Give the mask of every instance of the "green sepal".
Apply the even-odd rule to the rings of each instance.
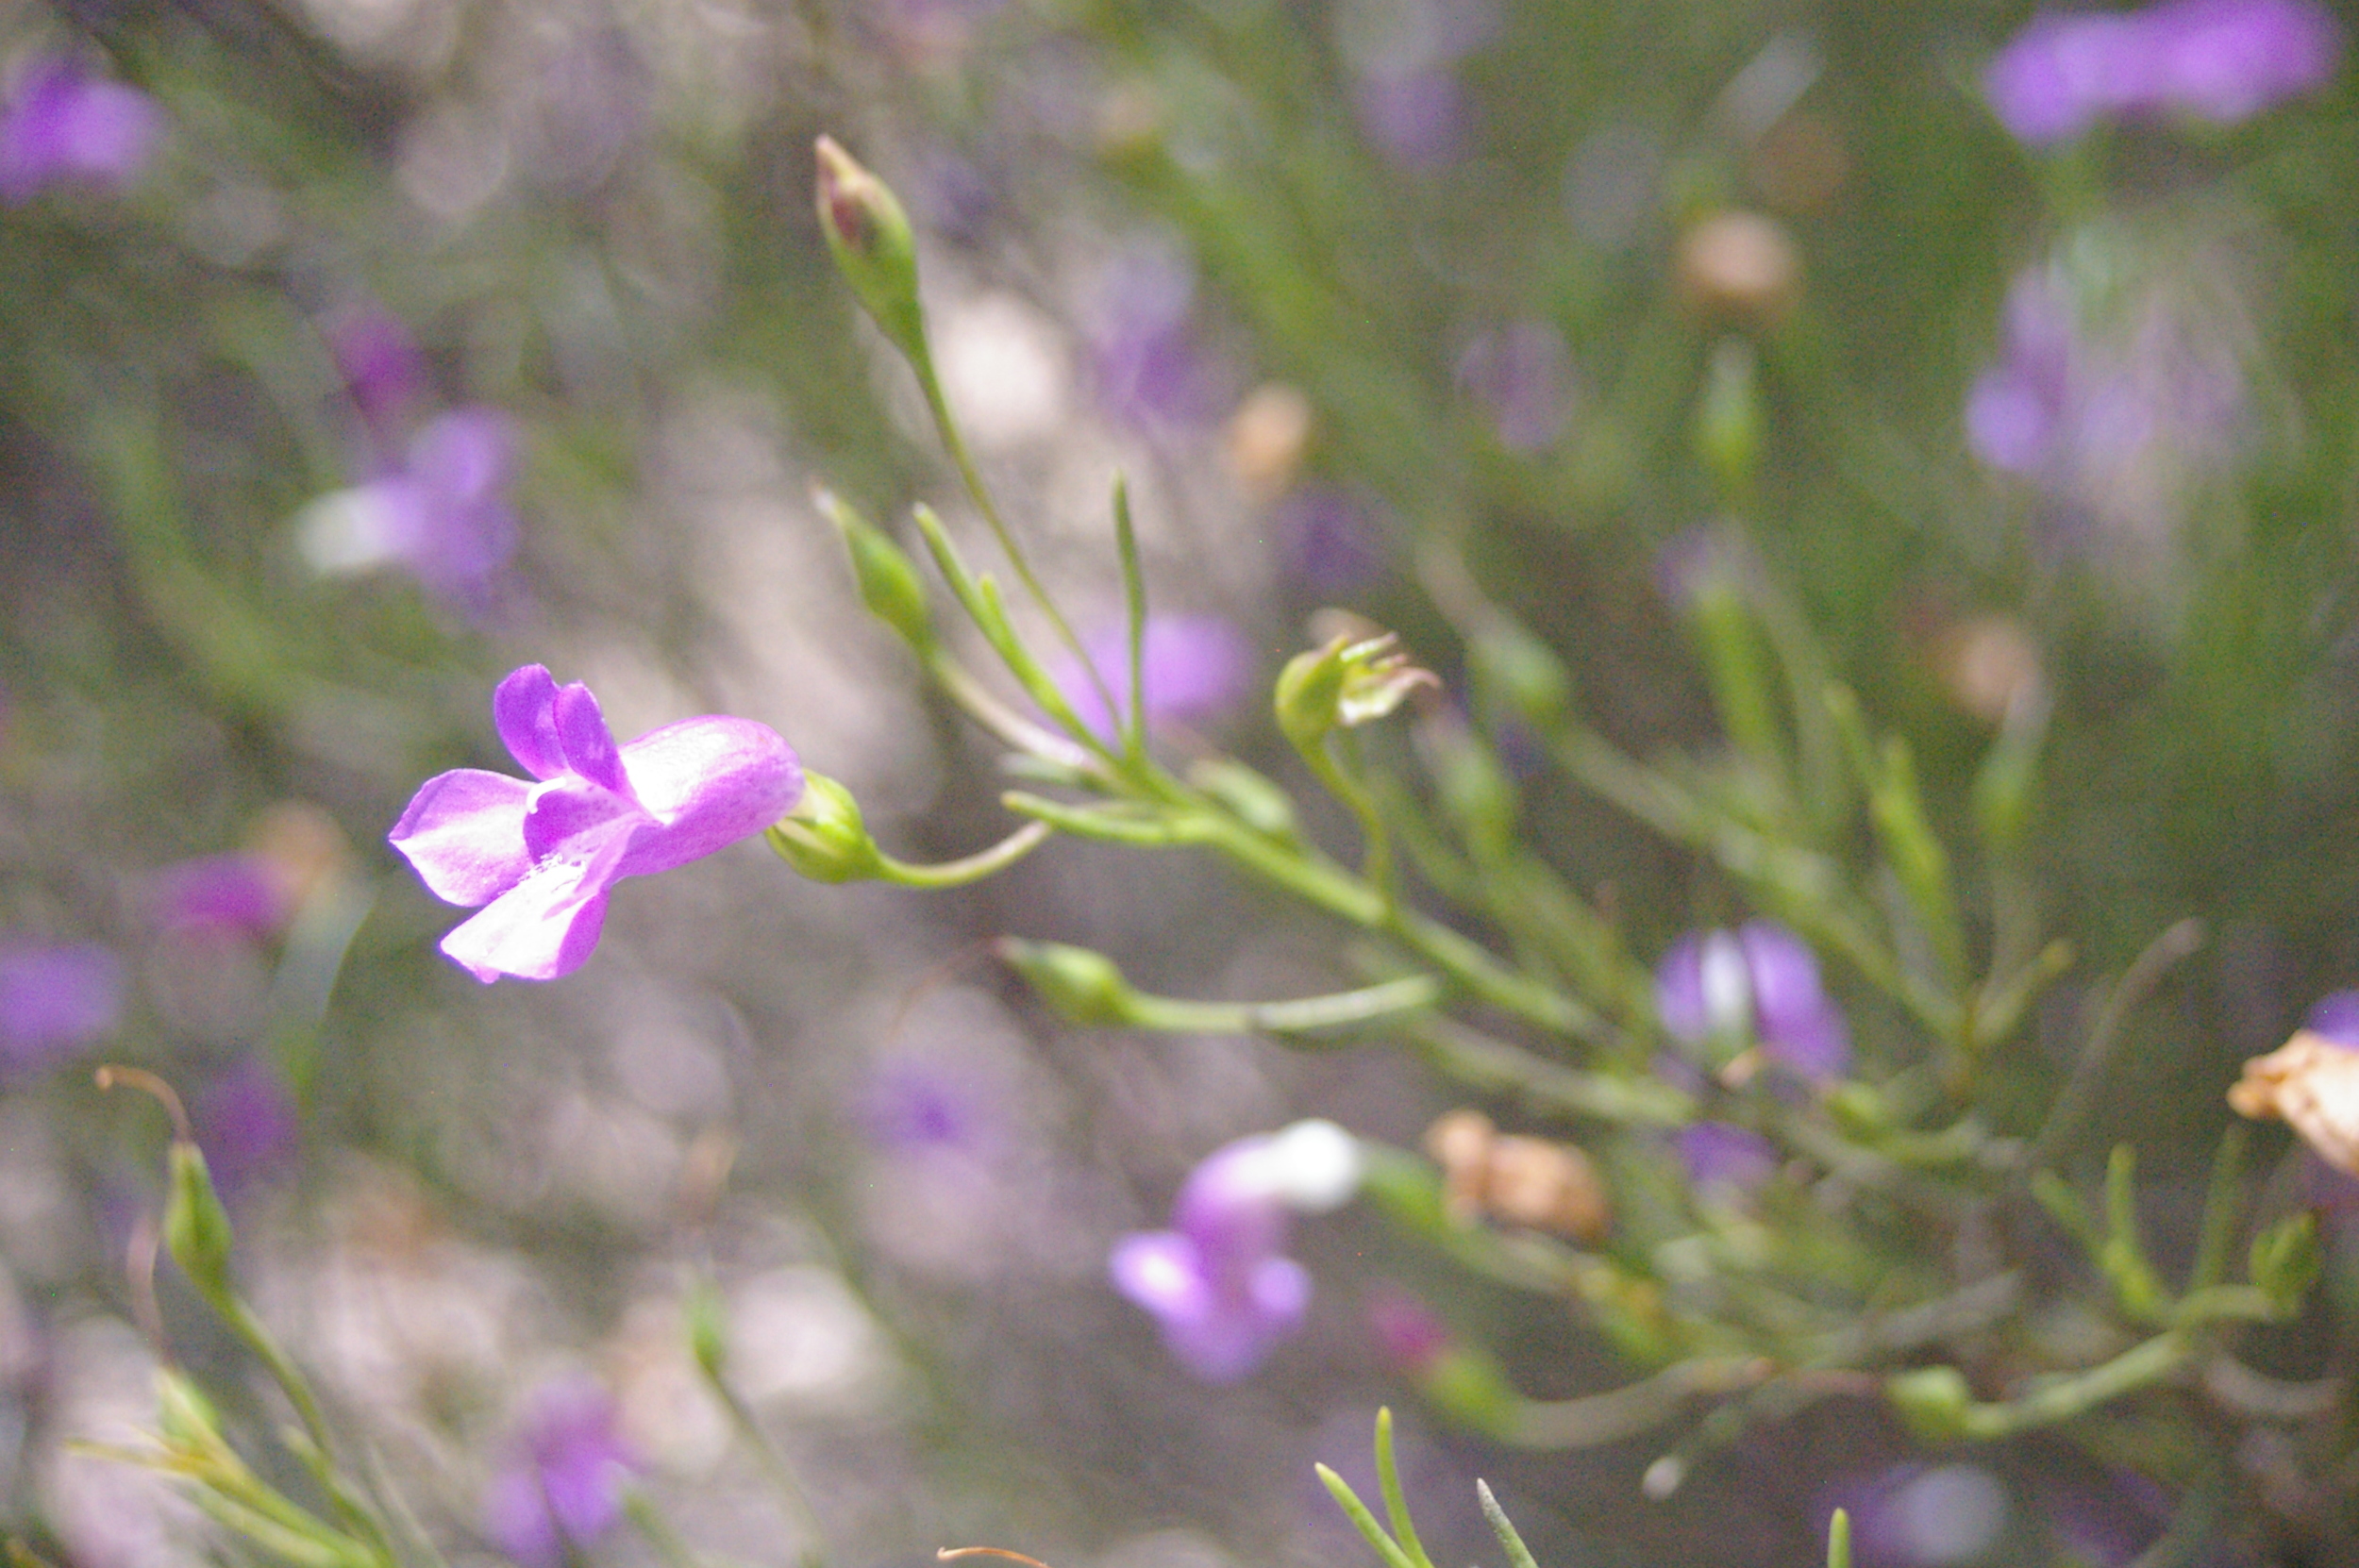
[[[815,493],[814,502],[836,528],[847,550],[859,592],[865,607],[922,655],[934,647],[935,636],[928,597],[913,561],[895,542],[832,492],[822,490]]]
[[[1001,938],[995,944],[996,955],[1023,976],[1044,1002],[1066,1021],[1080,1026],[1119,1026],[1130,1023],[1136,1012],[1135,994],[1114,961],[1095,951],[1062,943],[1010,938]]]
[[[765,830],[765,839],[774,851],[801,876],[826,884],[878,878],[886,873],[881,855],[866,828],[860,806],[845,787],[823,775],[806,773],[804,792],[794,810]]]

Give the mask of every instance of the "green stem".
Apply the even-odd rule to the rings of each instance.
[[[1019,861],[1053,835],[1054,830],[1047,823],[1036,820],[1027,824],[995,845],[959,859],[928,864],[912,864],[878,853],[882,880],[894,885],[918,889],[937,890],[962,887],[988,877]]]
[[[2017,1399],[2002,1403],[1976,1403],[1965,1411],[1964,1436],[1980,1440],[1992,1440],[2073,1419],[2107,1402],[2154,1385],[2177,1373],[2192,1355],[2192,1341],[2181,1330],[2164,1332],[2087,1371],[2045,1381]]]

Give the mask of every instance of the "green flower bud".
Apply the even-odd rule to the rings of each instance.
[[[1884,1380],[1885,1396],[1914,1434],[1927,1443],[1945,1443],[1965,1435],[1975,1401],[1968,1381],[1955,1366],[1938,1365],[1897,1373]]]
[[[1283,790],[1255,769],[1227,759],[1206,759],[1190,766],[1188,781],[1230,809],[1239,819],[1261,833],[1277,838],[1292,838],[1297,832],[1297,825],[1292,802]]]
[[[821,225],[840,273],[887,338],[912,361],[923,361],[927,352],[918,292],[914,243],[906,213],[890,189],[827,135],[816,139],[816,205]]]
[[[1418,687],[1440,688],[1440,679],[1430,672],[1409,664],[1393,633],[1355,642],[1341,634],[1322,648],[1296,656],[1281,671],[1275,691],[1275,709],[1282,730],[1298,748],[1313,747],[1336,727],[1353,727],[1388,715]]]
[[[885,871],[878,851],[865,827],[862,813],[851,793],[841,784],[820,774],[806,773],[804,793],[792,812],[766,829],[764,837],[776,853],[799,874],[817,882],[833,883],[877,878]]]
[[[1135,994],[1113,961],[1094,951],[1065,944],[1005,938],[996,944],[999,957],[1021,974],[1046,1004],[1066,1021],[1082,1026],[1120,1026],[1136,1018]]]
[[[934,634],[925,589],[913,562],[890,538],[831,492],[821,490],[815,496],[816,505],[836,527],[848,551],[859,592],[866,608],[921,653],[932,646]]]
[[[218,1309],[232,1296],[229,1267],[233,1233],[229,1218],[210,1179],[203,1155],[193,1141],[176,1139],[171,1146],[168,1159],[168,1194],[162,1221],[163,1241],[172,1256],[208,1301]]]

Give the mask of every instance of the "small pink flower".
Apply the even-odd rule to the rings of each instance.
[[[586,685],[558,686],[545,667],[532,664],[511,673],[494,692],[494,709],[498,734],[536,783],[477,769],[454,769],[426,782],[388,838],[439,898],[482,911],[455,928],[441,942],[444,953],[487,984],[502,976],[546,980],[570,973],[588,958],[602,929],[609,890],[621,877],[668,871],[759,832],[795,807],[804,779],[795,754],[776,732],[758,723],[721,715],[684,719],[618,747]]]

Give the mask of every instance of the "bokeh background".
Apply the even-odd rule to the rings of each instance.
[[[910,382],[834,276],[811,204],[812,137],[831,132],[893,184],[912,214],[946,391],[1042,571],[1085,632],[1119,616],[1107,495],[1128,475],[1158,609],[1224,618],[1255,668],[1165,737],[1180,757],[1227,748],[1291,779],[1261,692],[1327,606],[1394,626],[1448,680],[1460,657],[1419,551],[1443,537],[1572,664],[1590,720],[1641,755],[1714,740],[1675,586],[1681,542],[1743,500],[1752,551],[1877,716],[1908,735],[1947,824],[2013,691],[2040,679],[2057,709],[2032,842],[2040,905],[2084,958],[2036,1032],[2063,1041],[2085,986],[2191,913],[2211,938],[2137,1017],[2101,1117],[2190,1219],[2236,1061],[2278,1043],[2316,996],[2359,978],[2353,439],[2359,436],[2359,121],[2341,68],[2233,123],[2149,115],[2059,146],[2026,145],[1993,108],[1983,73],[2032,14],[2023,5],[1481,0],[87,0],[0,6],[11,92],[0,155],[0,1520],[70,1568],[156,1568],[216,1550],[159,1479],[69,1450],[148,1422],[157,1336],[128,1259],[151,1243],[163,1127],[153,1105],[92,1089],[94,1061],[143,1064],[178,1085],[231,1194],[256,1298],[457,1564],[488,1559],[484,1497],[552,1387],[611,1390],[622,1440],[696,1548],[752,1564],[791,1560],[798,1531],[694,1381],[680,1320],[693,1278],[721,1282],[745,1395],[800,1468],[838,1561],[912,1563],[944,1544],[1004,1543],[1068,1568],[1357,1560],[1309,1465],[1364,1475],[1368,1421],[1390,1400],[1437,1557],[1487,1552],[1470,1479],[1489,1476],[1548,1563],[1804,1562],[1831,1499],[1912,1495],[1926,1515],[1999,1518],[1961,1558],[1937,1528],[1892,1562],[2045,1560],[2045,1518],[2083,1509],[2084,1560],[2128,1561],[2168,1504],[2040,1443],[1956,1464],[1917,1455],[1870,1400],[1754,1430],[1661,1504],[1638,1492],[1660,1438],[1570,1454],[1501,1453],[1417,1410],[1370,1309],[1435,1291],[1541,1394],[1608,1385],[1613,1355],[1562,1312],[1470,1287],[1361,1213],[1309,1227],[1313,1326],[1242,1388],[1199,1386],[1105,1281],[1113,1238],[1158,1223],[1181,1175],[1220,1143],[1313,1112],[1404,1145],[1452,1098],[1398,1054],[1062,1028],[989,959],[996,933],[1089,941],[1168,993],[1275,997],[1338,984],[1336,934],[1193,859],[1062,843],[980,889],[940,895],[805,884],[755,843],[620,892],[597,958],[562,983],[478,985],[433,950],[450,920],[382,842],[419,780],[448,766],[505,766],[488,720],[492,683],[528,661],[591,684],[624,738],[695,712],[759,718],[859,796],[882,842],[910,860],[962,855],[1005,832],[994,759],[862,612],[811,488],[824,482],[896,528],[926,499],[983,551]],[[1635,953],[1741,910],[1697,867],[1542,773],[1525,784],[1536,841],[1620,914]],[[167,1274],[157,1309],[171,1357],[238,1378],[236,1360]],[[1715,482],[1714,441],[1758,447],[1749,494]],[[599,1558],[649,1560],[626,1531]]]

